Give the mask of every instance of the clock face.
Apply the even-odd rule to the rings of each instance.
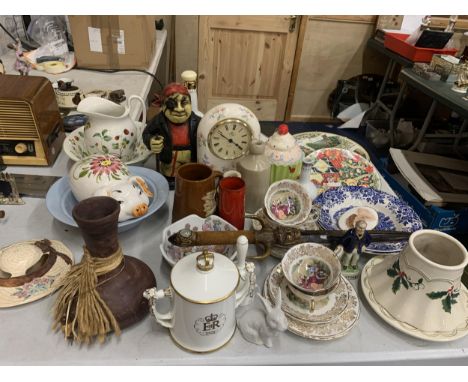
[[[212,153],[219,158],[226,160],[231,160],[239,158],[247,153],[252,136],[251,130],[248,124],[241,120],[237,119],[227,119],[217,123],[211,130],[208,136],[208,141],[209,147]]]

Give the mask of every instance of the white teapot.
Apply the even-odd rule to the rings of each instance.
[[[255,281],[254,264],[245,262],[248,245],[246,236],[240,236],[237,241],[237,264],[233,263],[228,257],[218,253],[211,253],[207,251],[193,253],[179,260],[172,270],[170,277],[170,287],[163,290],[149,289],[144,292],[144,297],[150,301],[151,310],[159,324],[169,329],[173,340],[184,349],[195,352],[207,352],[216,350],[226,344],[234,335],[236,324],[235,309],[239,306],[248,304],[253,300],[255,288]],[[156,301],[168,296],[172,301],[170,312],[164,314],[159,312],[156,306]]]
[[[136,100],[141,103],[143,112],[143,121],[146,121],[146,105],[142,98],[133,94],[128,100],[127,106],[120,105],[108,100],[98,97],[87,97],[78,104],[77,111],[88,116],[89,121],[84,130],[84,140],[87,151],[92,154],[111,154],[120,158],[125,162],[133,160],[135,156],[135,151],[141,139],[143,125],[134,120],[130,117],[131,105],[132,100]]]

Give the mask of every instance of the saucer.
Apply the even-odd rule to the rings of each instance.
[[[340,148],[355,152],[364,157],[365,159],[370,160],[368,152],[360,145],[351,139],[341,135],[320,131],[308,131],[310,132],[299,133],[293,135],[297,142],[306,156],[317,150],[325,148]]]
[[[72,160],[76,162],[80,161],[91,155],[91,153],[87,152],[84,146],[84,126],[81,126],[72,131],[70,134],[68,134],[63,143],[63,149],[67,156]],[[129,161],[125,162],[125,164],[133,164],[145,161],[151,153],[147,148],[141,140],[135,151],[135,155],[133,159]],[[144,127],[141,122],[137,122],[140,132]]]
[[[456,328],[451,331],[423,331],[414,326],[399,320],[392,316],[386,308],[377,302],[369,282],[369,276],[371,275],[373,267],[386,259],[382,256],[378,256],[373,258],[367,262],[361,274],[361,285],[363,293],[372,309],[386,322],[398,330],[411,336],[428,341],[441,342],[453,341],[468,335],[468,317],[465,321],[465,323]],[[460,304],[464,304],[468,307],[468,290],[462,283],[461,285]]]
[[[318,195],[329,189],[344,186],[359,186],[380,189],[381,185],[381,180],[380,175],[371,161],[354,152],[338,148],[325,148],[311,153],[306,157],[312,161],[311,177],[310,180],[314,183],[317,188]]]
[[[282,310],[292,316],[298,319],[310,322],[321,323],[329,322],[335,319],[347,308],[349,294],[347,286],[342,276],[335,290],[323,299],[317,301],[314,311],[310,311],[308,303],[296,297],[286,279],[283,275],[278,272],[282,267],[279,263],[272,271],[268,277],[267,289],[270,297],[275,301],[279,290],[281,287],[282,297]]]
[[[132,166],[128,168],[133,175],[140,176],[144,179],[150,190],[155,196],[151,198],[147,213],[141,217],[127,220],[123,222],[118,223],[118,232],[123,232],[133,228],[154,213],[163,206],[167,199],[169,194],[169,186],[167,180],[160,174],[153,170],[141,167]],[[73,195],[67,175],[55,182],[50,188],[46,196],[46,205],[49,211],[55,218],[63,223],[75,227],[79,227],[72,216],[72,212],[73,208],[78,202]]]
[[[314,200],[314,204],[320,208],[320,215],[318,223],[326,230],[338,230],[341,228],[339,222],[342,216],[355,207],[365,207],[373,209],[377,213],[378,221],[374,229],[378,230],[399,231],[413,232],[422,228],[421,220],[414,210],[405,202],[397,197],[384,192],[369,188],[350,186],[352,187],[342,187],[329,190],[320,195]],[[399,241],[397,242],[373,242],[367,247],[365,252],[376,254],[392,254],[400,252],[408,241]]]
[[[338,317],[327,322],[312,322],[305,320],[301,320],[286,312],[285,312],[288,322],[288,330],[293,333],[299,336],[310,339],[323,341],[336,339],[344,336],[355,326],[358,321],[360,313],[360,306],[357,294],[349,281],[344,278],[341,278],[342,283],[344,283],[348,292],[348,300],[346,308],[343,311]],[[272,299],[268,292],[268,282],[269,278],[267,277],[264,284],[263,295],[272,303]]]

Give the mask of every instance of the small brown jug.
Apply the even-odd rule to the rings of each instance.
[[[221,172],[213,170],[208,166],[200,163],[188,163],[179,167],[176,172],[174,199],[172,214],[172,222],[177,221],[191,214],[195,214],[201,217],[207,217],[214,213],[216,209],[216,193],[217,179],[223,176]]]

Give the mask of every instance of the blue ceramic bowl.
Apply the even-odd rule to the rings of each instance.
[[[148,211],[144,216],[118,223],[118,232],[123,232],[131,229],[135,227],[163,206],[167,199],[169,194],[169,186],[167,180],[160,174],[153,170],[142,167],[129,166],[129,170],[132,175],[141,176],[146,182],[150,190],[156,196],[150,199]],[[49,211],[56,219],[63,223],[74,227],[78,227],[72,216],[72,212],[73,208],[78,202],[73,195],[71,188],[69,184],[68,175],[60,179],[51,186],[46,196],[46,204]]]

